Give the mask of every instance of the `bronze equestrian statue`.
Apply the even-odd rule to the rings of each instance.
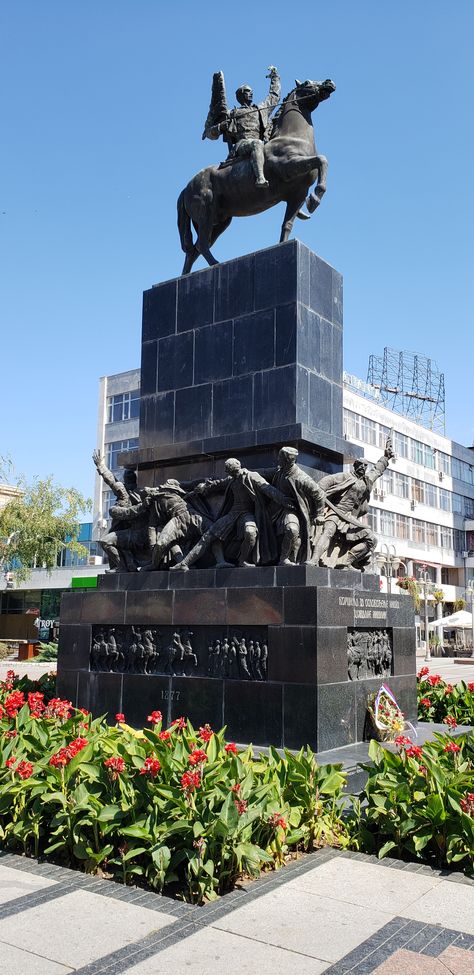
[[[211,265],[218,264],[210,249],[217,238],[227,229],[233,217],[260,213],[283,201],[286,207],[280,238],[281,243],[289,238],[295,218],[308,219],[308,214],[300,209],[305,202],[310,215],[318,207],[326,188],[327,159],[317,154],[311,115],[314,110],[336,90],[332,80],[297,82],[281,104],[273,119],[269,118],[279,96],[279,80],[276,68],[270,67],[269,76],[271,81],[269,97],[258,105],[252,103],[253,94],[248,85],[241,86],[236,93],[240,108],[228,110],[222,71],[214,75],[212,98],[203,136],[215,139],[222,135],[230,149],[229,158],[223,163],[205,168],[193,177],[178,198],[178,225],[182,248],[186,256],[182,274],[189,273],[200,254]],[[198,237],[193,241],[192,226]],[[310,187],[316,183],[315,189],[309,194]]]

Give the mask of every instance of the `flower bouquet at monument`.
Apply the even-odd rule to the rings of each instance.
[[[411,724],[407,722],[395,698],[388,685],[382,684],[378,692],[370,695],[367,704],[367,721],[366,725],[367,737],[382,741],[392,741],[407,728],[416,736],[415,730]]]

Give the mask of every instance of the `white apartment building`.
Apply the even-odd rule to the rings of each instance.
[[[433,583],[444,591],[446,604],[465,596],[466,581],[474,576],[474,451],[450,440],[360,394],[347,382],[344,387],[344,432],[347,440],[363,447],[365,458],[374,463],[382,454],[388,434],[392,433],[396,459],[375,486],[370,505],[368,520],[379,539],[379,549],[387,546],[401,561],[399,574],[416,576],[425,565]],[[120,452],[138,446],[139,425],[140,369],[100,378],[97,445],[110,469],[120,475],[117,458]],[[113,497],[101,478],[96,477],[92,536],[97,539],[104,532]],[[381,581],[382,590],[387,588],[384,575]]]

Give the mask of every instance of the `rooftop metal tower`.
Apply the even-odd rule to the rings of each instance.
[[[445,393],[444,374],[440,372],[434,360],[410,351],[402,351],[385,347],[383,357],[370,355],[366,382],[380,391],[380,403],[390,409],[413,420],[431,430],[445,434]]]

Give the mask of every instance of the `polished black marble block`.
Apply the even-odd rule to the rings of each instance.
[[[58,664],[58,688],[68,699],[99,714],[107,712],[112,722],[116,711],[123,711],[130,725],[142,726],[151,710],[162,710],[166,722],[184,714],[196,725],[228,726],[228,736],[241,742],[297,748],[306,744],[316,749],[337,748],[363,739],[368,696],[386,680],[409,720],[416,715],[416,672],[413,603],[409,595],[388,596],[379,592],[378,577],[311,566],[271,566],[251,569],[195,569],[187,573],[161,572],[102,575],[98,591],[63,596]],[[239,659],[238,647],[245,647]]]

